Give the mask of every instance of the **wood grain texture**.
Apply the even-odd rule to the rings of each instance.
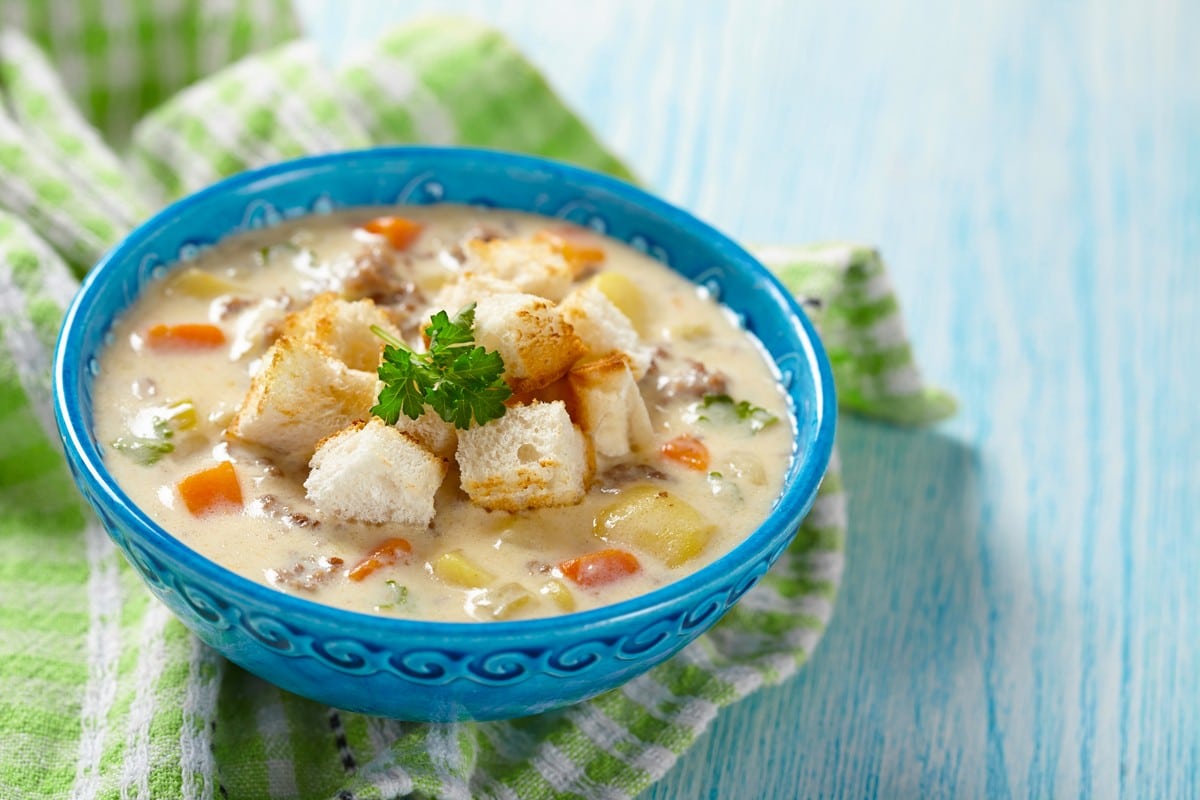
[[[905,431],[849,419],[839,432],[852,508],[848,568],[834,623],[811,663],[794,680],[727,711],[650,797],[1184,797],[1200,795],[1200,524],[1200,425],[1196,399],[1200,345],[1200,4],[1187,2],[1049,4],[1032,0],[982,3],[660,2],[416,1],[403,4],[300,2],[312,32],[333,59],[418,11],[463,11],[506,30],[651,187],[748,242],[790,242],[846,237],[876,243],[889,259],[925,370],[960,395],[961,416],[936,431]]]

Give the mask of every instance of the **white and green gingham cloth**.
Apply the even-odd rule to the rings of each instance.
[[[842,569],[847,507],[835,458],[811,513],[784,557],[724,620],[677,657],[621,688],[564,711],[500,723],[412,724],[339,711],[283,692],[227,663],[190,634],[143,587],[82,503],[65,470],[50,413],[49,369],[58,324],[82,274],[129,229],[163,202],[248,167],[308,153],[399,142],[466,144],[530,152],[629,177],[514,48],[495,31],[461,20],[427,20],[393,31],[336,72],[321,63],[312,44],[294,38],[298,28],[285,0],[206,2],[202,0],[0,0],[0,249],[0,798],[165,798],[633,797],[662,776],[723,708],[765,685],[785,680],[807,659],[829,621]],[[920,381],[881,259],[869,247],[834,245],[761,249],[760,254],[810,306],[827,344],[843,406],[900,424],[931,422],[952,412],[952,400]]]

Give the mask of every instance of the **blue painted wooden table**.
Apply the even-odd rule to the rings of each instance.
[[[799,677],[721,714],[710,732],[648,797],[1193,796],[1200,794],[1200,525],[1200,429],[1195,398],[1200,378],[1200,2],[1050,4],[1036,0],[863,5],[819,2],[467,1],[385,3],[306,1],[300,3],[313,32],[333,59],[419,10],[464,11],[507,31],[651,187],[748,242],[798,242],[839,237],[875,242],[889,259],[926,373],[959,394],[963,412],[941,428],[912,432],[846,419],[839,434],[852,500],[847,574],[831,631]]]

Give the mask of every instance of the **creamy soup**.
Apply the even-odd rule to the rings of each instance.
[[[794,441],[785,395],[759,343],[703,291],[639,251],[585,229],[517,212],[444,205],[356,210],[306,218],[229,238],[155,280],[116,324],[95,385],[96,432],[117,482],[156,522],[199,553],[252,580],[323,603],[366,613],[454,621],[540,617],[611,604],[677,580],[728,552],[768,515],[779,493]]]

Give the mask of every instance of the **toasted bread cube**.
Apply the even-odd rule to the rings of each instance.
[[[460,433],[456,457],[460,468],[462,488],[474,503],[487,509],[517,511],[525,509],[576,504],[583,499],[592,469],[585,437],[571,421],[564,402],[511,406],[503,417]]]
[[[263,355],[261,367],[253,378],[248,393],[226,431],[231,437],[260,445],[299,463],[307,462],[320,440],[346,427],[356,419],[366,418],[375,401],[377,380],[375,374],[351,369],[316,347],[281,337]]]
[[[437,311],[444,310],[452,317],[460,310],[471,303],[476,303],[484,298],[501,294],[520,294],[521,290],[511,282],[489,275],[467,271],[460,274],[457,279],[444,285],[434,297],[426,318],[432,317]]]
[[[514,392],[519,394],[535,391],[561,378],[584,351],[582,343],[550,300],[528,294],[503,294],[486,297],[478,301],[475,311],[474,338],[477,344],[500,353],[505,366],[504,377]]]
[[[285,319],[282,334],[289,338],[316,346],[353,369],[374,372],[379,365],[385,342],[370,329],[372,325],[378,326],[398,339],[402,336],[388,316],[369,299],[347,301],[328,291],[316,296],[305,309],[289,314]]]
[[[446,463],[409,437],[377,418],[373,418],[368,422],[357,422],[321,441],[309,463],[310,473],[304,483],[308,498],[323,512],[345,519],[371,523],[428,526],[435,513],[434,498],[445,476]]]
[[[598,361],[578,363],[567,374],[574,398],[575,418],[592,441],[597,455],[609,459],[621,459],[636,451],[648,451],[653,448],[654,438],[651,420],[626,356],[620,353],[614,353]]]
[[[559,304],[559,311],[583,343],[588,354],[595,357],[602,357],[615,352],[627,355],[635,379],[640,380],[649,368],[652,358],[652,350],[642,344],[637,332],[629,318],[596,286],[589,284],[573,291]]]
[[[448,458],[453,455],[457,445],[457,431],[453,424],[442,419],[430,406],[426,405],[423,414],[415,420],[401,413],[395,425],[399,431],[411,437],[440,458]]]
[[[489,275],[515,284],[521,292],[537,295],[557,302],[567,294],[576,276],[576,269],[563,255],[561,249],[545,238],[502,238],[487,241],[476,239],[467,241],[464,246],[467,269],[477,273]]]

